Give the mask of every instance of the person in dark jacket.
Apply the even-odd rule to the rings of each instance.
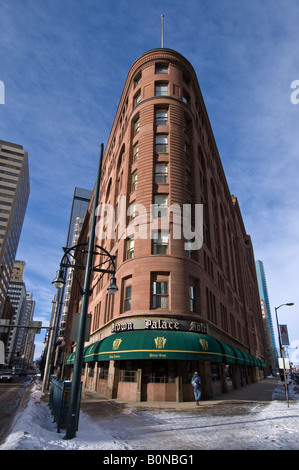
[[[201,380],[199,375],[198,372],[194,372],[194,374],[191,380],[191,384],[193,388],[194,392],[195,402],[196,400],[196,405],[199,405],[199,401],[201,397]]]

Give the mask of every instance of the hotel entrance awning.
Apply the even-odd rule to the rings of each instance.
[[[208,335],[187,331],[151,330],[140,330],[115,333],[99,341],[86,346],[83,353],[83,359],[84,363],[91,362],[118,360],[151,359],[197,360],[200,361],[221,362],[227,364],[240,364],[253,366],[260,365],[257,359],[247,353],[218,340]],[[72,353],[67,356],[66,364],[74,364],[75,353]]]
[[[88,349],[85,351],[84,358],[85,363],[91,360],[99,361],[110,360],[149,359],[199,360],[217,362],[222,362],[222,351],[218,342],[210,336],[191,332],[180,331],[176,332],[170,331],[153,330],[147,331],[142,330],[117,333],[107,337],[94,345],[92,352]]]

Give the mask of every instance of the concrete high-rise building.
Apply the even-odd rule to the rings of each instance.
[[[14,310],[14,315],[10,323],[14,325],[24,325],[24,312],[26,304],[26,288],[23,280],[23,276],[26,264],[24,261],[15,261],[12,271],[11,279],[9,285],[7,293],[8,297],[9,297]],[[22,338],[24,333],[24,329],[15,327],[10,329],[10,333],[8,342],[6,346],[7,364],[11,365],[18,362],[21,358],[23,354],[22,346],[23,342]]]
[[[22,337],[23,344],[22,348],[24,359],[23,363],[25,366],[34,364],[33,363],[35,347],[34,340],[35,342],[35,333],[31,332],[29,328]],[[32,322],[35,308],[35,302],[33,299],[33,292],[26,292],[26,299],[24,313],[24,323],[27,327]]]
[[[2,318],[6,295],[17,250],[30,191],[29,175],[28,154],[21,145],[16,144],[0,140],[0,276],[1,280],[0,285],[0,318]]]
[[[160,47],[144,54],[130,67],[104,154],[98,206],[110,211],[110,217],[98,211],[96,244],[103,247],[116,257],[118,293],[113,297],[108,294],[110,275],[93,272],[88,312],[92,314],[90,338],[84,350],[83,385],[107,396],[131,400],[187,401],[194,399],[190,381],[193,371],[200,371],[204,398],[209,398],[222,392],[257,380],[263,376],[267,356],[251,238],[246,232],[237,199],[230,193],[196,75],[192,65],[180,53]],[[81,292],[78,283],[73,283],[69,308],[70,313],[80,312]],[[67,364],[72,364],[75,347],[70,338],[71,318],[70,314],[66,330]],[[81,231],[80,243],[88,241],[93,203],[93,197]],[[83,282],[84,271],[76,273]]]
[[[33,363],[33,358],[35,333],[31,333],[29,327],[32,321],[35,307],[35,302],[33,299],[33,295],[31,292],[27,292],[24,280],[24,271],[26,266],[26,262],[16,260],[14,264],[10,281],[7,293],[14,311],[14,315],[11,319],[10,324],[17,326],[10,328],[9,334],[9,338],[6,345],[6,363],[10,365],[21,366],[27,366]]]
[[[275,341],[274,331],[271,313],[270,304],[267,285],[265,272],[263,262],[257,259],[256,266],[257,278],[262,311],[264,322],[266,336],[268,359],[269,364],[271,372],[275,373],[278,369],[278,355],[276,346]]]

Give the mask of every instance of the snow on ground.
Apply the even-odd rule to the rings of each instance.
[[[289,388],[289,407],[286,402],[284,384],[280,382],[274,392],[273,401],[269,404],[247,404],[219,407],[196,407],[191,410],[177,410],[179,411],[142,409],[126,407],[123,412],[105,419],[100,418],[96,421],[81,411],[77,436],[71,440],[64,440],[65,430],[58,434],[49,407],[42,399],[41,383],[36,382],[33,387],[27,405],[23,411],[18,413],[10,434],[0,450],[165,450],[299,450],[299,386],[291,382]]]

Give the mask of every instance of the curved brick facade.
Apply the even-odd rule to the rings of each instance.
[[[117,283],[120,291],[113,297],[108,295],[109,278],[107,274],[100,280],[99,273],[94,273],[92,283],[95,287],[90,298],[89,309],[92,315],[90,344],[112,335],[117,324],[120,332],[130,321],[159,320],[203,323],[212,337],[261,359],[265,357],[263,329],[251,239],[246,233],[236,198],[231,197],[194,69],[182,55],[169,49],[156,49],[143,54],[132,66],[128,74],[103,159],[100,195],[100,203],[110,204],[115,212],[115,239],[97,239],[97,243],[117,257]],[[128,399],[190,400],[192,396],[189,384],[193,369],[200,369],[203,378],[204,396],[208,397],[232,385],[239,386],[260,376],[259,368],[231,365],[229,374],[227,364],[212,364],[208,361],[193,362],[169,360],[163,362],[137,359],[129,363],[124,356],[121,361],[91,362],[85,366],[85,385],[113,397],[117,396]],[[186,204],[191,208],[191,230],[199,223],[195,209],[196,205],[203,204],[203,246],[197,250],[187,250],[184,238],[173,238],[175,217],[171,214],[169,220],[170,235],[168,242],[163,231],[155,242],[150,235],[150,228],[161,228],[163,217],[151,218],[151,205],[156,203],[179,207],[182,215]],[[117,223],[121,200],[127,210],[135,204],[135,219],[126,216],[124,227]],[[79,311],[80,294],[74,285],[69,311]],[[81,234],[81,242],[87,241],[93,199]],[[123,234],[131,222],[134,228],[134,240]],[[102,224],[98,218],[97,236],[101,228],[107,231],[107,224]],[[139,206],[147,211],[141,224]],[[137,229],[143,231],[144,239],[137,235]],[[161,383],[157,384],[153,376],[161,377]],[[66,335],[66,343],[70,352],[70,341]],[[131,373],[131,380],[121,380],[122,376],[128,378]],[[227,381],[228,374],[232,382]]]

